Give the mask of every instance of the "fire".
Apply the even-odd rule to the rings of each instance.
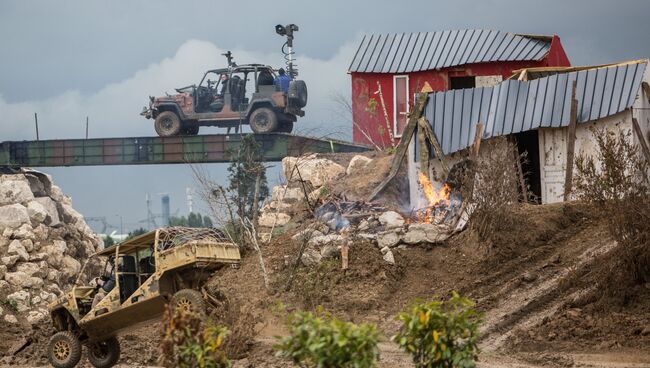
[[[449,205],[449,199],[451,191],[448,185],[444,184],[437,192],[432,184],[425,174],[419,172],[419,182],[422,187],[425,196],[429,203],[429,206],[445,205]]]
[[[429,223],[438,223],[445,215],[446,211],[437,211],[442,207],[446,209],[450,204],[450,198],[451,190],[449,186],[445,183],[438,191],[425,174],[419,172],[419,182],[425,197],[428,202],[427,208],[419,211],[416,215],[417,221]]]

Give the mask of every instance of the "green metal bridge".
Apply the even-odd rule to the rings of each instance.
[[[8,141],[0,143],[0,167],[10,168],[31,167],[118,165],[204,163],[216,163],[231,162],[231,152],[236,152],[240,145],[243,136],[239,134],[219,134],[213,135],[167,137],[139,137],[21,141]],[[255,134],[255,139],[261,146],[264,161],[278,161],[287,156],[297,156],[304,153],[355,152],[368,151],[369,147],[348,142],[278,133],[272,134]]]

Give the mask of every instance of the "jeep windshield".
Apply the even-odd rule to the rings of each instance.
[[[196,87],[195,85],[190,85],[185,87],[174,89],[179,93],[192,93]]]

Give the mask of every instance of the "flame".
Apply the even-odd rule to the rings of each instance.
[[[434,223],[438,220],[436,213],[436,208],[442,206],[447,207],[450,203],[450,199],[451,189],[446,183],[437,191],[434,186],[425,174],[419,172],[419,182],[423,190],[424,195],[428,202],[428,207],[417,215],[417,219],[419,222]]]

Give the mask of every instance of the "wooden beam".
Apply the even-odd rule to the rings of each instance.
[[[428,97],[428,93],[423,93],[417,95],[413,111],[409,114],[409,120],[403,132],[398,145],[392,162],[390,171],[387,177],[372,191],[367,200],[369,202],[373,200],[386,186],[396,175],[406,154],[410,142],[413,136],[418,120],[421,116]]]
[[[433,149],[436,157],[440,163],[444,176],[447,177],[449,173],[449,168],[444,159],[444,153],[440,144],[428,121],[425,117],[421,117],[418,121],[418,133],[425,139],[419,139],[419,142],[428,140],[430,142]],[[426,170],[420,170],[424,173],[429,172]],[[423,151],[422,142],[421,144],[421,152]]]
[[[479,152],[483,134],[484,130],[484,123],[480,122],[478,122],[476,126],[476,128],[474,140],[472,145],[470,149],[470,156],[475,160],[478,156]]]
[[[636,118],[632,118],[633,127],[636,135],[638,139],[644,155],[647,162],[650,164],[650,150],[641,129],[639,124]]]
[[[577,105],[578,101],[576,99],[576,82],[575,79],[572,83],[572,92],[571,103],[570,120],[568,128],[566,163],[564,194],[564,201],[567,201],[572,190],[572,183],[573,165],[575,146],[577,119]]]
[[[645,81],[643,82],[642,83],[642,87],[644,94],[645,92],[646,97],[650,103],[650,86],[647,81],[646,83]]]
[[[513,146],[513,156],[516,164],[519,186],[522,196],[522,201],[527,204],[529,197],[525,179],[521,163],[521,159],[518,148],[518,143],[516,137],[511,135],[510,141]]]

